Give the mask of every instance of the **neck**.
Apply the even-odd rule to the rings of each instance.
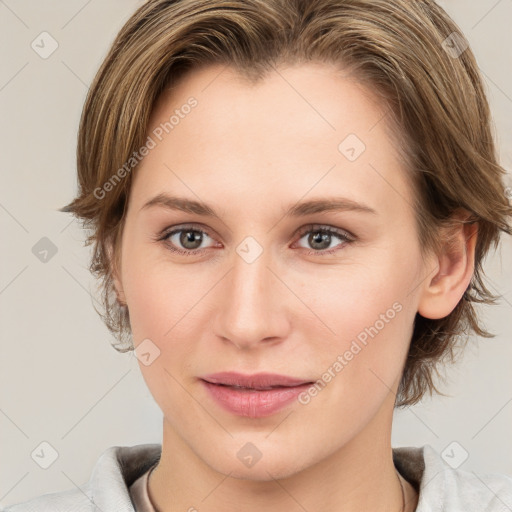
[[[283,478],[273,478],[270,471],[268,479],[258,480],[235,478],[217,471],[203,461],[164,419],[162,454],[158,465],[151,474],[148,487],[150,498],[158,512],[192,511],[211,512],[254,512],[263,510],[270,512],[285,510],[292,512],[303,512],[307,510],[321,510],[325,512],[347,512],[357,510],[371,510],[377,512],[408,512],[415,509],[417,502],[417,493],[405,479],[399,477],[392,460],[391,435],[392,409],[380,413],[356,436],[336,451],[312,465]],[[385,416],[387,428],[382,428],[384,418],[378,415]],[[406,505],[403,510],[404,498]]]

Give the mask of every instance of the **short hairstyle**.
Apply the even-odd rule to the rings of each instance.
[[[396,408],[417,403],[427,393],[440,392],[434,380],[441,361],[454,360],[454,349],[463,345],[471,332],[484,337],[495,336],[480,326],[473,303],[495,304],[497,296],[485,287],[481,263],[492,245],[498,247],[501,231],[512,235],[510,220],[512,209],[504,190],[504,169],[499,165],[491,129],[490,110],[475,57],[457,25],[437,3],[429,0],[150,0],[137,9],[117,35],[88,92],[79,126],[77,153],[78,193],[75,199],[60,211],[71,212],[90,230],[85,245],[95,244],[89,270],[101,280],[102,310],[98,312],[118,343],[112,345],[121,353],[134,349],[128,311],[117,302],[112,270],[119,263],[120,241],[132,179],[133,154],[146,143],[150,115],[160,94],[177,78],[205,64],[226,64],[251,83],[259,82],[278,66],[320,61],[336,65],[381,99],[388,109],[386,120],[404,159],[414,196],[413,205],[422,255],[428,250],[439,251],[447,228],[461,222],[478,224],[474,274],[461,300],[449,315],[441,319],[426,319],[417,312],[409,349],[395,403]],[[462,210],[470,215],[465,219],[456,218],[455,214]]]

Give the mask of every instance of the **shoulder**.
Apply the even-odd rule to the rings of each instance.
[[[396,467],[405,478],[415,486],[419,493],[417,512],[462,512],[509,512],[512,508],[512,477],[506,474],[482,473],[462,469],[456,453],[452,450],[441,456],[431,445],[426,445],[420,448],[414,447],[393,448],[393,455]]]
[[[41,495],[24,502],[15,504],[3,509],[3,512],[68,512],[72,510],[76,512],[90,512],[100,510],[114,510],[118,512],[135,512],[129,493],[129,486],[152,465],[159,459],[161,451],[161,444],[142,444],[144,445],[110,447],[101,454],[94,467],[87,483],[74,489]]]

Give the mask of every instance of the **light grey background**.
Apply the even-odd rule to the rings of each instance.
[[[111,337],[92,307],[96,284],[87,269],[90,249],[83,247],[84,233],[70,216],[55,210],[71,200],[76,190],[75,161],[76,135],[80,113],[88,87],[113,38],[141,1],[131,0],[0,0],[0,29],[2,64],[0,71],[0,124],[1,156],[0,223],[2,231],[2,264],[0,268],[0,310],[1,314],[0,403],[0,506],[6,506],[48,492],[60,491],[84,484],[100,454],[109,446],[161,442],[161,412],[148,391],[133,354],[118,354],[110,345]],[[393,446],[431,444],[440,452],[456,440],[446,453],[460,459],[466,450],[469,455],[461,470],[512,474],[512,375],[510,371],[512,351],[512,239],[504,238],[501,250],[486,260],[490,289],[504,294],[500,305],[481,309],[485,325],[498,335],[490,340],[473,338],[459,364],[449,370],[448,398],[426,399],[422,404],[396,413],[393,435]],[[486,80],[503,165],[509,170],[508,185],[512,187],[512,30],[512,0],[447,0],[442,3],[468,37]],[[30,45],[45,30],[59,43],[56,52],[43,60]],[[30,456],[46,440],[58,453],[58,459],[47,469],[42,469]],[[42,237],[50,238],[58,252],[44,264],[31,251]]]

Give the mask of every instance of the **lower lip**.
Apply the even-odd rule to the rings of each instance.
[[[297,399],[298,395],[306,390],[314,384],[310,383],[297,386],[275,388],[268,390],[242,390],[227,386],[220,385],[202,381],[212,398],[222,407],[232,413],[242,416],[254,418],[269,416],[275,413]]]

